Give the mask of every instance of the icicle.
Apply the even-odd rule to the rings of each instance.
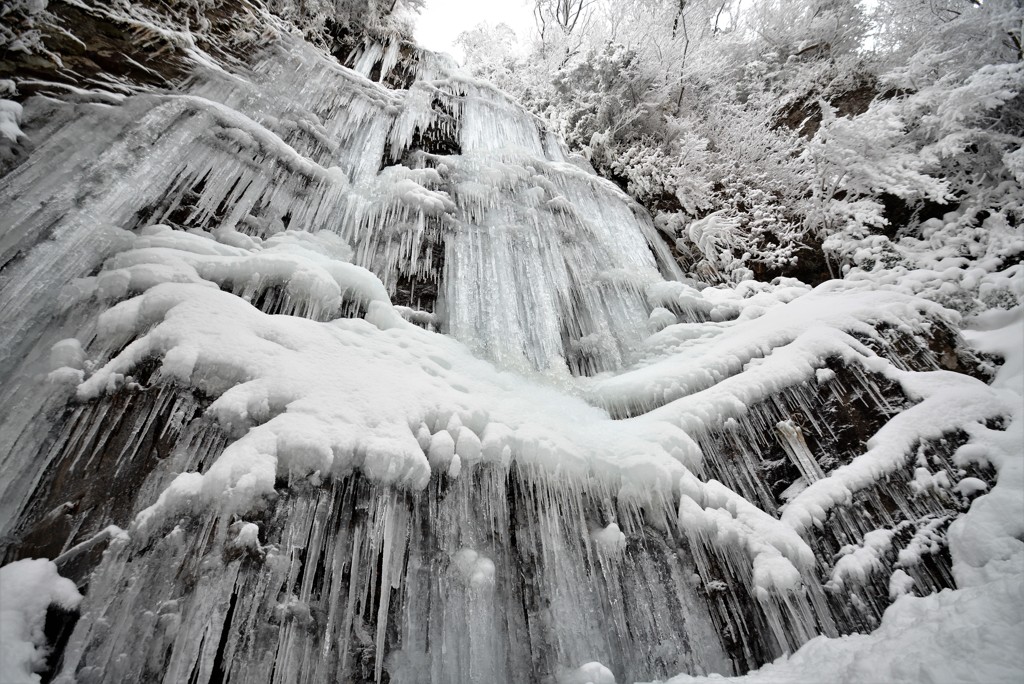
[[[787,454],[800,471],[806,482],[811,483],[824,478],[824,473],[810,451],[799,427],[791,420],[781,421],[775,426]]]

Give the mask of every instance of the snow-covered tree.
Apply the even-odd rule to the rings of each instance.
[[[619,183],[654,214],[657,224],[678,241],[684,263],[696,268],[707,256],[699,245],[688,243],[687,225],[714,212],[746,239],[735,241],[734,263],[763,275],[792,273],[815,280],[859,269],[912,264],[922,222],[955,211],[958,231],[985,221],[1011,230],[1020,223],[1019,181],[1024,153],[1020,152],[1022,9],[1012,0],[881,0],[871,8],[855,0],[760,0],[742,5],[726,0],[633,0],[586,5],[588,21],[567,31],[548,32],[529,56],[518,57],[493,33],[467,64],[521,99],[566,138],[572,148],[588,156],[598,171]],[[729,269],[715,268],[717,275],[729,280]],[[820,262],[823,249],[832,267]]]

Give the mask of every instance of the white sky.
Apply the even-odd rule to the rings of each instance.
[[[480,23],[498,24],[503,22],[509,25],[522,41],[533,26],[532,9],[532,0],[427,0],[425,8],[415,20],[415,36],[418,44],[431,50],[448,52],[458,59],[462,58],[461,51],[456,50],[452,44],[459,33],[473,28]]]

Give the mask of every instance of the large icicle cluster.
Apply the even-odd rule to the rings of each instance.
[[[44,670],[57,681],[629,681],[677,675],[740,674],[790,652],[797,654],[763,672],[813,680],[823,659],[869,650],[916,617],[960,610],[973,619],[999,596],[1021,603],[1022,564],[1020,310],[978,319],[966,348],[954,313],[898,289],[832,281],[812,290],[795,281],[713,288],[683,282],[649,218],[612,184],[595,176],[516,102],[393,36],[361,42],[343,66],[255,4],[242,3],[191,31],[143,2],[114,9],[76,2],[67,6],[115,30],[160,36],[182,49],[168,87],[35,84],[16,121],[33,145],[0,181],[0,383],[0,524],[4,596],[18,588],[6,578],[35,577],[66,611],[53,634],[41,635],[43,603],[4,617],[3,628],[22,630],[11,667]],[[47,666],[36,653],[46,637],[59,655]],[[994,675],[1019,666],[1020,653],[1005,653]],[[981,637],[965,659],[989,653]],[[54,567],[84,594],[81,604]],[[895,661],[882,677],[903,677]],[[853,666],[842,677],[869,676]]]

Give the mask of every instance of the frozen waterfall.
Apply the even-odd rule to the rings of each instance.
[[[947,311],[923,300],[858,284],[749,283],[733,290],[683,282],[669,248],[643,210],[563,147],[533,116],[498,90],[465,77],[444,59],[389,36],[367,39],[340,63],[255,4],[239,3],[211,29],[129,3],[118,10],[68,3],[104,26],[168,40],[169,87],[96,81],[89,87],[32,83],[17,123],[30,146],[0,179],[0,546],[13,583],[22,558],[48,558],[82,597],[54,575],[39,575],[54,596],[45,631],[54,655],[38,669],[52,682],[622,682],[713,673],[741,675],[814,639],[876,629],[893,599],[976,582],[964,568],[996,552],[956,540],[986,512],[971,502],[1014,481],[1020,466],[996,447],[1021,424],[1013,397],[986,382],[995,367],[966,347]]]

